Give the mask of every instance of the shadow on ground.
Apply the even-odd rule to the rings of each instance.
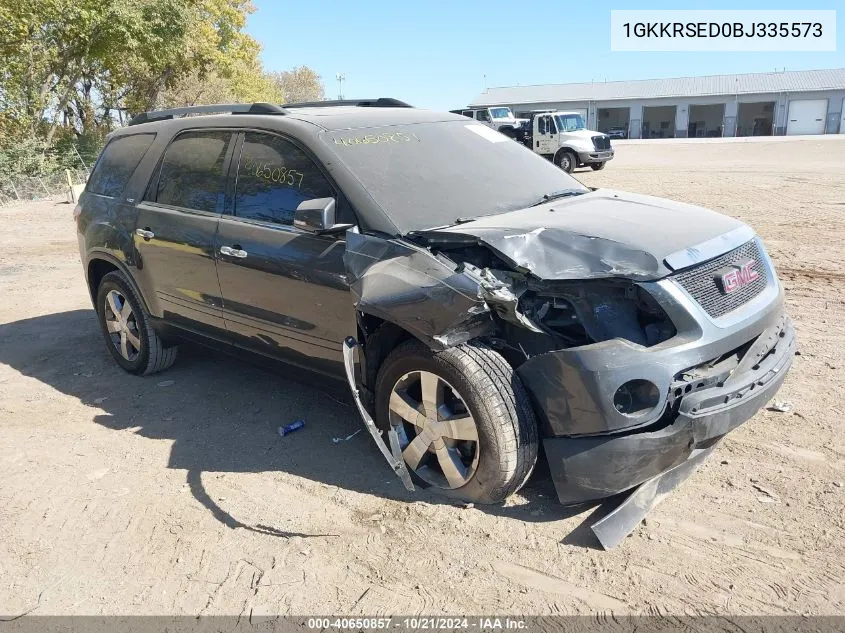
[[[270,370],[219,353],[192,346],[183,346],[175,366],[164,373],[143,378],[120,371],[104,346],[93,310],[78,310],[46,315],[0,325],[0,362],[105,412],[94,416],[94,422],[114,430],[132,429],[142,437],[173,440],[168,467],[187,470],[187,481],[194,497],[225,525],[283,537],[319,535],[282,532],[266,526],[243,524],[215,502],[204,489],[202,474],[208,472],[265,472],[282,471],[337,487],[397,500],[449,504],[456,502],[426,489],[408,493],[390,470],[366,432],[344,384],[286,372],[281,365]],[[479,506],[486,513],[529,522],[550,521],[572,517],[586,508],[563,508],[558,504],[546,469],[541,464],[522,494],[529,502],[519,505]],[[595,548],[599,544],[585,523],[563,539],[566,544]],[[280,438],[277,427],[299,418],[307,421],[304,429]]]

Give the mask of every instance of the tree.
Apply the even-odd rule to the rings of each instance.
[[[272,78],[282,95],[284,103],[289,103],[305,101],[317,101],[325,99],[324,88],[321,81],[321,77],[312,69],[303,65],[287,71],[272,73]]]
[[[229,78],[216,71],[211,71],[202,78],[198,72],[193,73],[176,84],[164,90],[160,95],[156,107],[163,108],[220,103],[259,102],[281,103],[283,99],[278,87],[269,74],[264,72],[260,65],[251,65],[243,64],[233,70]]]
[[[6,25],[0,34],[0,54],[4,61],[0,75],[0,104],[4,113],[4,126],[26,126],[32,134],[47,124],[46,139],[50,143],[59,125],[69,126],[81,134],[96,125],[111,125],[115,113],[132,113],[156,107],[163,92],[186,82],[217,78],[230,80],[234,94],[275,94],[270,81],[265,77],[258,61],[260,45],[243,31],[247,15],[254,10],[250,0],[45,0],[0,0],[0,21]]]
[[[0,153],[7,150],[5,163],[11,169],[44,165],[47,153],[95,151],[107,133],[138,112],[163,107],[222,102],[275,102],[323,99],[323,88],[318,75],[305,65],[283,73],[266,73],[259,59],[260,45],[244,31],[247,16],[255,10],[250,0],[0,0],[0,119]]]

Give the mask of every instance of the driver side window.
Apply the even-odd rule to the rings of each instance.
[[[541,134],[547,134],[547,117],[541,116],[538,120],[538,132]]]
[[[477,112],[477,119],[480,121],[490,122],[490,118],[487,110],[480,110],[478,111]]]

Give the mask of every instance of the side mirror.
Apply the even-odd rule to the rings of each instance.
[[[354,224],[336,224],[335,219],[336,202],[334,198],[318,198],[304,201],[300,203],[295,211],[293,223],[295,227],[308,232],[318,234],[341,232],[351,228]]]

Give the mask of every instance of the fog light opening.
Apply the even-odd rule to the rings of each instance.
[[[614,405],[617,410],[624,415],[632,417],[638,417],[652,410],[659,404],[660,394],[656,385],[646,380],[637,379],[626,382],[618,388],[614,396]]]

